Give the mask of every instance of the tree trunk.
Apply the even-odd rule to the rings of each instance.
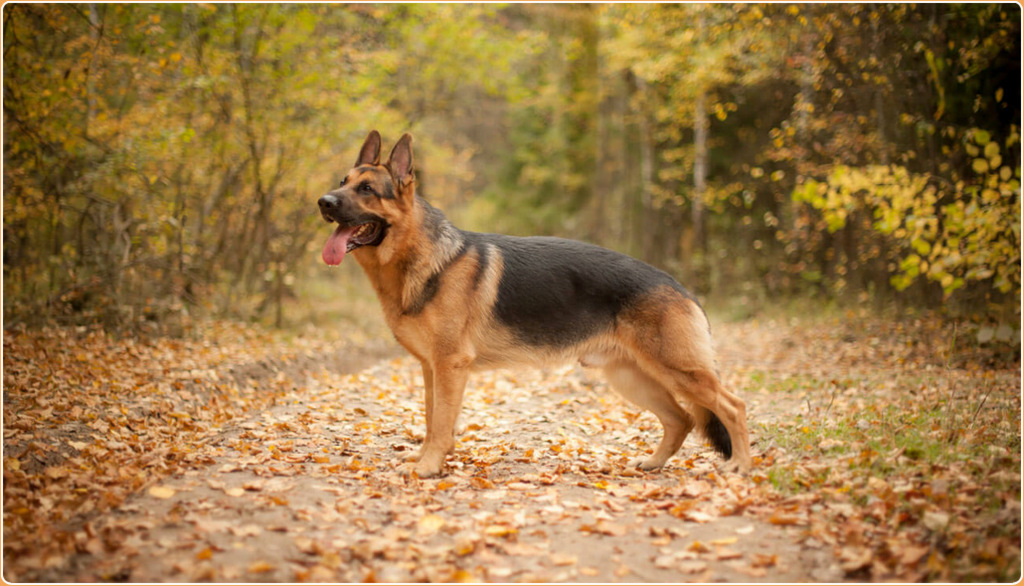
[[[695,102],[694,123],[694,140],[695,148],[694,171],[694,190],[692,199],[691,216],[693,227],[695,245],[702,255],[707,252],[707,246],[705,230],[704,205],[708,167],[708,151],[707,147],[708,135],[708,124],[706,100],[706,93],[701,89],[697,95]]]
[[[649,262],[654,262],[654,254],[657,217],[655,212],[653,191],[654,179],[654,154],[652,133],[645,109],[641,109],[638,118],[640,133],[639,141],[640,163],[641,175],[640,179],[642,208],[641,245],[642,257]],[[647,85],[643,79],[635,77],[637,89],[642,99],[646,99]]]

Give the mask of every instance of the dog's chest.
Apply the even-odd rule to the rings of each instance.
[[[393,312],[386,312],[386,320],[395,338],[405,349],[418,358],[423,359],[430,359],[434,353],[434,349],[436,345],[434,332],[424,322],[423,318],[411,318],[398,311]]]

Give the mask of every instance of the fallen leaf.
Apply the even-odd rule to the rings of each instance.
[[[258,574],[271,572],[275,570],[275,566],[269,563],[264,561],[260,561],[252,564],[246,569],[250,573]]]
[[[700,553],[710,552],[710,548],[706,545],[698,541],[694,541],[687,548],[688,552],[689,551]]]
[[[732,549],[724,547],[717,550],[715,554],[715,559],[720,561],[738,559],[742,557],[742,553]]]
[[[726,545],[730,545],[734,544],[738,542],[738,537],[727,537],[725,538],[721,538],[715,539],[710,542],[713,545],[719,545],[717,546]]]
[[[926,555],[931,551],[931,547],[927,546],[907,546],[901,550],[899,556],[901,563],[908,565],[915,565]]]
[[[688,574],[694,574],[702,572],[708,569],[708,566],[707,562],[699,560],[684,560],[678,564],[677,568],[682,572]]]
[[[419,535],[432,535],[441,529],[446,525],[446,521],[442,516],[431,514],[420,518],[417,523],[417,527]]]
[[[148,494],[156,498],[163,499],[168,499],[174,496],[176,493],[175,489],[165,486],[153,486],[148,490]]]
[[[51,479],[60,479],[68,476],[68,471],[66,468],[58,466],[50,466],[45,469],[44,473]]]
[[[949,523],[950,517],[947,513],[936,511],[928,511],[924,513],[922,520],[922,524],[930,530],[936,532],[943,530]]]
[[[470,480],[470,484],[474,487],[480,489],[495,489],[495,484],[491,481],[482,477],[472,477]]]
[[[611,536],[624,536],[627,532],[626,527],[601,520],[594,524],[584,524],[578,529],[582,532],[587,533],[594,533]]]
[[[841,550],[839,557],[841,562],[840,566],[842,570],[848,574],[853,573],[867,567],[871,564],[873,556],[870,549],[863,547],[846,547]]]
[[[755,553],[752,558],[751,565],[754,568],[763,568],[774,567],[778,562],[778,556],[775,554],[767,554]]]
[[[507,537],[518,533],[518,531],[515,527],[511,527],[506,525],[491,525],[485,528],[484,532],[487,536],[494,537]]]
[[[699,523],[706,523],[715,519],[715,517],[702,511],[694,510],[689,510],[687,511],[683,511],[679,516],[684,520]]]
[[[455,536],[453,551],[457,556],[465,556],[473,553],[476,549],[477,543],[480,538],[478,535],[471,533],[461,533]]]
[[[775,511],[769,519],[769,522],[774,525],[788,526],[801,524],[802,520],[799,516]]]

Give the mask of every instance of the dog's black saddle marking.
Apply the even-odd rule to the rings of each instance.
[[[524,342],[534,345],[561,346],[570,345],[612,328],[619,313],[643,293],[662,285],[670,286],[688,298],[695,298],[668,274],[632,257],[594,245],[572,240],[550,237],[516,237],[497,234],[483,234],[464,232],[467,242],[493,244],[501,252],[503,267],[494,311],[497,319],[511,329]]]

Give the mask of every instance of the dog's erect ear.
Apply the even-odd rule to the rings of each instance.
[[[377,130],[372,130],[368,135],[360,151],[355,167],[367,164],[378,165],[380,160],[381,144],[381,137]]]
[[[392,149],[387,165],[390,170],[401,188],[409,185],[413,178],[413,165],[411,145],[412,138],[410,134],[406,133],[399,140]]]

